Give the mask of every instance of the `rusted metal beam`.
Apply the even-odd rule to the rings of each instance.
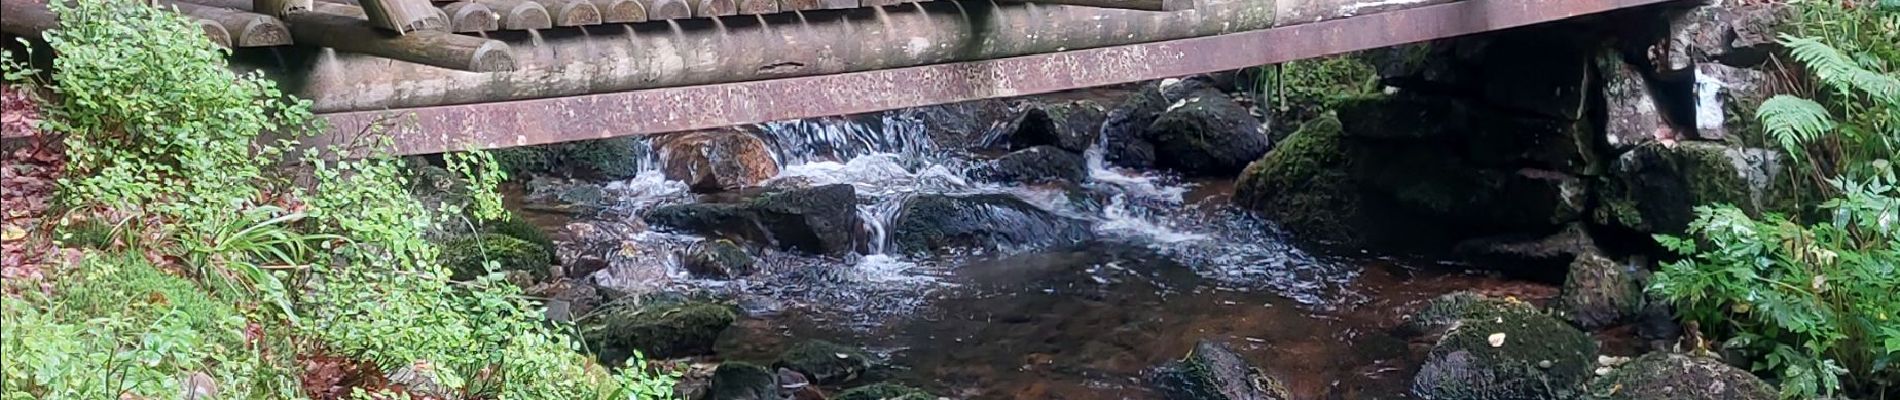
[[[1111,8],[1152,11],[1178,11],[1194,9],[1194,0],[1010,0],[1017,2],[1047,4],[1084,6],[1088,7]]]
[[[372,124],[396,122],[382,129],[396,138],[398,154],[418,154],[470,148],[495,148],[668,132],[781,120],[860,113],[990,98],[1019,96],[1227,70],[1523,26],[1601,12],[1678,0],[1470,0],[1240,33],[997,59],[796,78],[641,90],[617,93],[505,102],[327,114],[331,137],[347,137],[369,129]]]

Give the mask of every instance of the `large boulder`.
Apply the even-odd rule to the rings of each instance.
[[[1032,147],[1013,152],[998,158],[982,168],[977,175],[992,181],[1027,184],[1053,182],[1080,182],[1088,176],[1086,161],[1080,154],[1052,146],[1045,145]]]
[[[1221,343],[1203,340],[1197,343],[1193,351],[1183,359],[1169,362],[1146,371],[1148,382],[1168,400],[1284,400],[1293,398],[1284,385],[1280,381],[1248,363],[1245,359]]]
[[[1731,147],[1720,143],[1685,141],[1673,146],[1654,144],[1640,146],[1618,157],[1611,165],[1596,193],[1598,197],[1594,218],[1598,224],[1615,225],[1646,232],[1677,233],[1683,231],[1694,217],[1693,207],[1710,204],[1731,204],[1751,213],[1759,213],[1774,203],[1772,185],[1780,172],[1779,155],[1772,150]]]
[[[1640,275],[1645,271],[1643,267],[1624,264],[1611,259],[1596,251],[1589,251],[1577,255],[1570,267],[1556,308],[1574,323],[1585,329],[1597,329],[1633,319],[1643,307],[1644,297]]]
[[[1346,155],[1339,118],[1328,114],[1307,123],[1265,156],[1249,165],[1239,177],[1235,191],[1235,203],[1254,210],[1311,240],[1340,243],[1347,246],[1359,245],[1371,240],[1376,221],[1368,215],[1367,200],[1358,186],[1357,179],[1347,172],[1356,161]]]
[[[836,184],[809,188],[786,189],[762,194],[733,203],[697,203],[662,206],[650,211],[644,220],[652,225],[669,229],[764,246],[817,254],[843,254],[855,249],[855,238],[861,224],[856,208],[856,190],[849,184]]]
[[[1249,110],[1218,91],[1207,90],[1198,92],[1172,104],[1148,126],[1142,135],[1153,143],[1156,166],[1192,176],[1230,175],[1244,168],[1246,164],[1266,153],[1270,149],[1269,137],[1258,120],[1250,114]]]
[[[878,383],[845,390],[830,400],[932,400],[938,398],[922,390],[899,384],[889,383]]]
[[[778,167],[770,149],[761,138],[742,131],[728,130],[697,131],[663,137],[657,140],[663,166],[662,170],[668,179],[686,182],[694,193],[717,192],[753,186],[776,175]]]
[[[756,260],[741,247],[727,239],[714,239],[696,243],[688,248],[682,256],[682,264],[689,273],[699,277],[721,279],[731,279],[750,275],[756,267]]]
[[[905,199],[887,229],[892,250],[899,253],[920,254],[948,248],[1003,249],[1014,248],[1032,248],[1079,242],[1092,237],[1092,232],[1084,221],[1057,215],[1008,194],[947,195],[943,194],[922,194]]]
[[[650,358],[669,358],[695,355],[710,354],[720,334],[738,318],[732,307],[726,305],[666,296],[624,297],[602,306],[587,318],[579,321],[582,336],[593,350],[598,351],[603,363],[607,365],[618,365],[636,350]]]
[[[440,259],[451,273],[450,278],[456,280],[471,280],[488,273],[487,262],[497,263],[501,272],[520,272],[528,274],[536,281],[549,278],[552,255],[551,250],[533,243],[502,234],[489,233],[458,238],[443,244]]]
[[[1654,142],[1672,142],[1678,139],[1679,134],[1667,122],[1656,100],[1654,91],[1644,75],[1633,65],[1624,61],[1616,52],[1605,52],[1596,60],[1596,66],[1604,81],[1602,90],[1605,118],[1603,129],[1606,142],[1614,151],[1626,151],[1638,145]]]
[[[1200,95],[1218,96],[1219,92],[1203,79],[1166,79],[1154,84],[1144,86],[1109,112],[1101,127],[1104,161],[1114,165],[1129,168],[1149,168],[1156,165],[1156,149],[1151,137],[1147,136],[1148,128],[1172,105],[1191,96]]]
[[[829,385],[846,383],[864,374],[873,364],[872,358],[864,352],[856,348],[821,340],[807,340],[795,344],[781,353],[773,367],[788,369],[800,373],[816,384]]]
[[[775,374],[760,366],[741,362],[726,362],[719,365],[712,375],[709,389],[706,395],[706,400],[779,400],[779,386]]]
[[[1076,153],[1086,152],[1097,140],[1107,112],[1102,106],[1090,101],[1084,100],[1032,105],[1009,123],[1012,130],[1007,137],[1010,150],[1018,150],[1041,146],[1050,146]]]
[[[1498,400],[1574,398],[1581,393],[1584,380],[1591,375],[1597,345],[1592,338],[1564,322],[1542,313],[1497,313],[1489,318],[1469,318],[1458,321],[1433,347],[1414,379],[1412,393],[1422,399]]]
[[[1652,352],[1622,365],[1607,375],[1594,380],[1589,387],[1588,398],[1603,400],[1660,400],[1683,399],[1725,400],[1770,400],[1780,398],[1774,388],[1752,374],[1716,359],[1674,353]]]

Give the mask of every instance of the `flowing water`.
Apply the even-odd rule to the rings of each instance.
[[[1422,300],[1454,290],[1480,288],[1542,298],[1550,289],[1464,273],[1437,263],[1377,258],[1362,254],[1322,254],[1303,250],[1272,224],[1230,207],[1231,181],[1188,181],[1160,174],[1106,167],[1092,150],[1087,156],[1090,174],[1077,188],[1063,185],[1017,186],[983,183],[966,173],[981,162],[967,150],[995,138],[981,136],[962,144],[929,130],[943,109],[913,109],[865,116],[778,122],[751,127],[771,148],[781,172],[764,186],[804,186],[848,182],[858,190],[864,242],[857,253],[842,257],[820,257],[771,251],[758,254],[763,272],[738,280],[696,280],[682,270],[674,253],[700,238],[645,230],[637,216],[658,205],[697,201],[680,182],[669,181],[653,168],[664,155],[647,150],[640,177],[604,185],[610,206],[589,225],[593,236],[614,236],[620,243],[610,266],[592,277],[604,286],[636,290],[665,289],[710,292],[736,299],[746,315],[720,342],[719,358],[765,362],[793,341],[816,338],[865,347],[887,361],[864,381],[895,380],[958,398],[1085,399],[1154,399],[1140,378],[1143,369],[1184,355],[1197,340],[1221,340],[1285,382],[1301,398],[1402,398],[1422,347],[1386,332]],[[950,251],[925,257],[888,254],[884,229],[905,197],[928,193],[1012,195],[1059,215],[1088,221],[1098,238],[1085,242],[1037,246],[1037,237],[999,245],[999,251]],[[568,243],[563,253],[584,250]],[[1022,218],[1001,212],[995,218]]]

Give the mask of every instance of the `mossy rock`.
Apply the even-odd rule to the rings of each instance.
[[[489,233],[462,237],[452,240],[442,246],[440,260],[451,271],[451,280],[472,280],[487,273],[485,263],[492,260],[498,263],[500,271],[519,271],[528,273],[537,281],[548,279],[551,261],[553,257],[548,249],[539,245],[507,235]]]
[[[831,400],[930,400],[938,398],[922,390],[900,384],[888,383],[875,384],[848,389],[831,398]]]
[[[761,366],[742,362],[724,362],[716,369],[712,376],[706,400],[778,400],[779,385],[775,374]]]
[[[1494,298],[1467,291],[1461,291],[1445,294],[1433,299],[1417,312],[1407,316],[1405,321],[1399,327],[1401,332],[1410,335],[1434,334],[1452,328],[1460,321],[1468,319],[1494,319],[1506,314],[1539,314],[1538,309],[1531,304],[1513,299],[1504,299]]]
[[[1568,324],[1551,316],[1532,313],[1502,313],[1492,317],[1460,320],[1432,349],[1414,379],[1412,393],[1423,399],[1490,400],[1547,399],[1568,399],[1580,396],[1585,379],[1590,376],[1597,345],[1592,338]]]
[[[552,239],[539,227],[523,219],[518,215],[511,212],[505,217],[499,220],[487,222],[483,228],[485,232],[504,235],[529,242],[548,250],[550,256],[549,263],[558,262],[553,253],[557,247]]]
[[[536,146],[526,146],[497,150],[495,154],[498,164],[514,176],[524,176],[534,174],[562,174],[585,178],[618,180],[631,178],[638,174],[641,161],[646,160],[650,147],[642,139],[629,137],[606,139],[578,141]]]
[[[1235,191],[1236,204],[1255,210],[1310,240],[1339,243],[1348,246],[1363,243],[1366,237],[1362,229],[1369,221],[1361,215],[1365,201],[1356,179],[1347,172],[1354,161],[1345,157],[1340,121],[1335,114],[1326,114],[1307,123],[1263,157],[1250,164],[1239,177]]]
[[[677,298],[664,298],[649,296],[645,298],[624,298],[603,306],[581,321],[582,336],[592,348],[596,349],[605,364],[616,365],[636,350],[651,358],[666,358],[710,354],[719,336],[738,318],[735,310],[728,305]]]
[[[1599,400],[1661,400],[1684,399],[1736,400],[1770,400],[1778,398],[1776,390],[1756,376],[1715,359],[1674,353],[1655,352],[1647,354],[1619,367],[1611,373],[1592,382],[1587,398]]]
[[[1569,267],[1566,279],[1556,306],[1570,320],[1584,329],[1598,329],[1634,318],[1643,307],[1644,293],[1636,270],[1594,251],[1579,254]]]
[[[808,340],[796,344],[781,353],[774,366],[789,369],[803,374],[816,384],[829,385],[846,383],[862,375],[872,366],[872,359],[868,354],[856,348],[821,340]]]
[[[1771,150],[1739,148],[1713,142],[1683,141],[1672,147],[1654,143],[1642,145],[1618,157],[1611,165],[1600,186],[1596,219],[1599,224],[1613,224],[1640,231],[1662,233],[1681,233],[1694,218],[1693,207],[1710,204],[1728,204],[1754,215],[1773,210],[1767,206],[1789,203],[1775,199],[1779,194],[1773,190],[1784,173],[1778,155]]]
[[[1245,168],[1247,164],[1267,153],[1270,147],[1268,135],[1263,131],[1259,120],[1252,116],[1249,110],[1218,91],[1204,90],[1171,105],[1145,129],[1142,135],[1153,143],[1156,166],[1191,176],[1228,176]]]
[[[1284,400],[1293,398],[1283,383],[1251,365],[1239,355],[1218,342],[1200,341],[1187,357],[1158,366],[1147,373],[1149,383],[1168,400]]]
[[[728,279],[742,277],[753,273],[756,265],[756,260],[741,247],[728,239],[715,239],[697,243],[688,248],[683,258],[683,266],[693,275],[707,278]]]

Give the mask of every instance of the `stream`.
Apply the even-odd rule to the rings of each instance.
[[[602,184],[606,207],[587,216],[529,212],[525,216],[552,232],[583,230],[619,239],[609,266],[590,277],[601,286],[633,292],[664,290],[710,293],[736,301],[743,313],[717,344],[718,359],[767,362],[792,341],[817,338],[865,348],[884,362],[859,382],[897,381],[957,399],[1158,399],[1142,380],[1142,370],[1186,354],[1198,340],[1220,340],[1285,383],[1297,398],[1403,398],[1428,343],[1413,343],[1387,332],[1422,301],[1452,291],[1474,289],[1535,299],[1554,296],[1555,288],[1468,272],[1456,264],[1300,246],[1273,224],[1230,206],[1232,180],[1185,180],[1159,173],[1106,167],[1095,149],[1087,153],[1089,175],[1084,182],[1024,186],[986,183],[970,174],[985,155],[968,149],[996,140],[994,133],[967,137],[933,134],[934,118],[956,118],[937,107],[858,116],[778,122],[746,127],[769,145],[780,172],[762,187],[800,187],[844,183],[856,188],[863,243],[852,255],[824,257],[769,250],[755,252],[761,272],[735,280],[698,279],[684,271],[675,252],[702,238],[647,229],[639,216],[655,207],[710,199],[689,193],[684,183],[667,180],[657,168],[661,155],[648,149],[638,178]],[[1095,239],[1070,244],[1026,232],[1017,243],[996,243],[996,247],[907,256],[890,251],[885,228],[905,198],[924,194],[1007,194],[1059,216],[1087,221]],[[569,182],[550,180],[512,194],[516,203],[554,202]],[[563,259],[588,249],[572,240],[562,241]],[[1023,218],[1000,210],[995,218]]]

